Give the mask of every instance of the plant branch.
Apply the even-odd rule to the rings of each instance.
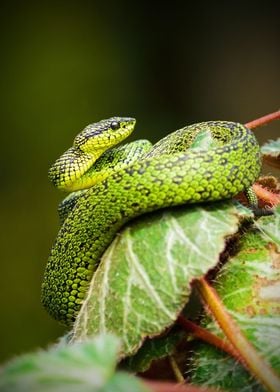
[[[207,282],[204,278],[195,281],[194,284],[204,301],[225,334],[233,346],[239,353],[247,367],[268,390],[274,392],[280,391],[280,379],[269,365],[264,360],[251,344],[248,341],[242,332],[239,327],[227,312],[216,292]]]
[[[177,320],[177,323],[181,325],[186,331],[191,333],[193,336],[206,342],[229,354],[229,355],[233,357],[240,362],[244,364],[241,357],[231,344],[214,334],[187,319],[180,315]]]
[[[175,377],[178,383],[184,383],[185,381],[183,376],[176,361],[172,355],[170,355],[169,358],[169,362]]]
[[[249,122],[244,125],[250,129],[254,129],[261,126],[265,125],[273,121],[278,120],[280,119],[280,110],[277,111],[261,117],[255,120]]]

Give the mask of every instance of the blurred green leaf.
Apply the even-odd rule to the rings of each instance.
[[[279,252],[280,252],[280,204],[279,206],[275,208],[274,215],[264,217],[255,222],[255,226],[259,229],[262,236],[265,240],[268,240],[274,243],[277,247]]]
[[[272,166],[279,168],[280,168],[280,138],[276,139],[278,140],[271,140],[267,143],[262,146],[261,149],[265,162]]]
[[[0,392],[64,392],[78,391],[87,392],[133,391],[144,392],[148,390],[135,378],[130,375],[123,373],[115,373],[115,369],[120,346],[119,341],[116,337],[108,335],[101,335],[82,343],[69,346],[60,346],[53,348],[46,352],[39,352],[25,355],[15,359],[6,364],[1,370],[0,376]]]
[[[278,156],[280,155],[280,138],[279,138],[275,140],[270,140],[269,142],[264,144],[261,148],[261,152],[265,155]]]

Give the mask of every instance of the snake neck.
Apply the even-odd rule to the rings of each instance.
[[[75,147],[71,147],[58,159],[55,162],[51,167],[48,174],[50,181],[59,189],[65,191],[70,192],[90,187],[90,186],[94,185],[95,181],[93,181],[89,178],[84,176],[84,175],[92,166],[96,161],[104,152],[106,148],[99,149],[91,153],[84,153],[79,149]]]

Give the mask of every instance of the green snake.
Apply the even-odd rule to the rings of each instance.
[[[153,146],[147,141],[142,140],[115,147],[119,143],[129,136],[133,130],[136,122],[133,118],[115,117],[89,125],[77,135],[71,148],[58,159],[50,169],[49,176],[56,187],[69,191],[75,191],[66,207],[62,204],[63,222],[51,251],[47,264],[42,285],[42,302],[52,316],[67,325],[71,324],[76,318],[87,292],[90,281],[104,252],[122,226],[134,217],[160,209],[190,203],[195,203],[228,199],[249,188],[259,175],[261,165],[259,146],[253,133],[242,124],[225,121],[210,121],[187,126],[168,135]],[[206,148],[192,148],[196,140],[202,132],[209,132],[215,143]]]

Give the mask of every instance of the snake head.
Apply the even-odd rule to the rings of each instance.
[[[110,148],[119,143],[125,139],[130,135],[134,128],[136,121],[134,118],[124,117],[111,117],[111,118],[94,123],[89,125],[75,137],[73,145],[75,147],[86,153],[90,153],[98,150],[102,150],[104,151]]]
[[[134,118],[120,117],[112,117],[112,118],[88,125],[85,129],[78,134],[74,140],[73,146],[58,158],[49,170],[49,178],[54,185],[58,188],[67,191],[72,191],[83,188],[89,187],[88,181],[80,181],[84,174],[104,152],[122,141],[130,135],[134,128],[136,121]]]

